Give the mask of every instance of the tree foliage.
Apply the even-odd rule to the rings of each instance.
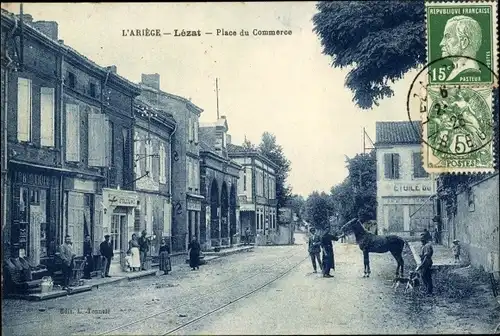
[[[315,227],[319,229],[325,228],[329,223],[329,218],[333,213],[333,209],[331,209],[331,203],[329,199],[330,197],[325,192],[320,193],[317,191],[315,191],[309,195],[306,201],[306,210],[305,215],[307,222],[311,223]]]
[[[376,209],[377,205],[376,196],[376,161],[375,150],[367,154],[357,154],[354,158],[348,159],[347,164],[349,175],[343,182],[331,188],[331,195],[334,211],[341,221],[345,222],[353,218],[358,218],[363,222],[370,220],[376,219]]]
[[[313,18],[314,27],[313,31],[318,35],[323,48],[323,53],[332,57],[332,66],[340,68],[352,67],[345,80],[345,86],[355,93],[353,100],[361,109],[370,109],[382,99],[393,95],[393,91],[388,83],[402,78],[408,71],[425,62],[425,31],[424,0],[411,1],[350,1],[318,2],[317,7],[318,11]]]
[[[261,142],[258,147],[261,153],[271,161],[276,164],[278,168],[276,172],[276,197],[278,201],[278,208],[286,206],[291,194],[291,188],[287,186],[286,181],[291,168],[291,163],[284,154],[282,146],[277,143],[276,136],[268,132],[264,132],[262,135]]]
[[[294,194],[289,198],[287,206],[292,209],[293,213],[297,216],[299,221],[303,220],[305,216],[306,206],[305,208],[306,202],[306,201],[303,196],[295,194]]]

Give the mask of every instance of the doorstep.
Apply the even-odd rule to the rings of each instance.
[[[114,276],[106,278],[97,277],[90,280],[84,280],[84,285],[71,288],[69,291],[63,290],[53,290],[47,293],[16,294],[6,295],[6,298],[21,299],[32,301],[38,301],[51,299],[85,292],[93,290],[105,285],[114,284],[121,282],[130,281],[149,276],[156,275],[157,270],[146,270],[148,271],[132,272],[124,272]]]
[[[433,264],[432,268],[438,271],[455,269],[460,268],[467,266],[467,263],[462,262],[458,263],[455,262],[452,250],[442,245],[436,244],[432,244],[433,250],[434,251],[432,259],[433,260]],[[409,241],[408,244],[409,246],[415,261],[419,266],[421,262],[420,259],[421,242],[413,242]]]

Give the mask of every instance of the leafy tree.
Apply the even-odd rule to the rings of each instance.
[[[300,221],[304,220],[305,212],[305,205],[306,201],[303,196],[295,194],[290,197],[287,206],[291,208],[294,213],[295,213],[299,220]]]
[[[291,195],[291,188],[286,185],[286,181],[291,168],[291,162],[286,157],[283,152],[282,146],[277,143],[275,135],[265,131],[262,135],[261,142],[258,147],[261,153],[271,161],[276,164],[278,168],[276,172],[276,195],[278,202],[278,208],[285,207]]]
[[[257,149],[255,145],[249,140],[248,140],[245,135],[244,143],[243,141],[242,147],[246,149],[256,150]]]
[[[321,42],[324,54],[332,57],[332,66],[338,68],[351,67],[345,81],[345,86],[355,93],[353,100],[361,109],[370,109],[385,97],[391,97],[394,93],[389,84],[401,78],[409,71],[426,62],[425,43],[425,9],[423,0],[408,1],[349,1],[319,2],[316,7],[318,11],[313,17],[314,31],[318,36]]]
[[[334,206],[334,211],[338,216],[342,223],[356,217],[363,222],[375,219],[377,203],[376,198],[376,161],[375,150],[367,154],[358,154],[353,158],[347,160],[347,167],[350,175],[341,183],[331,188],[331,196]]]
[[[330,209],[329,195],[323,192],[314,191],[314,192],[309,195],[306,201],[306,220],[310,223],[315,227],[319,229],[325,228],[329,223],[329,217],[334,214],[331,208]]]

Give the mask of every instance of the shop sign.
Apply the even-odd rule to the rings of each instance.
[[[397,192],[432,192],[432,186],[429,184],[395,184],[394,187],[394,191]]]
[[[109,192],[108,195],[108,199],[107,199],[111,207],[112,206],[118,206],[133,207],[137,206],[137,196],[135,195],[131,195],[121,194],[114,192]]]
[[[15,182],[34,186],[44,186],[48,187],[51,186],[51,176],[31,173],[20,172],[16,172],[15,175]]]

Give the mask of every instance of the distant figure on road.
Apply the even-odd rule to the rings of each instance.
[[[310,233],[308,243],[308,250],[311,260],[314,272],[315,273],[317,273],[317,269],[316,260],[318,261],[318,264],[321,269],[322,267],[322,263],[320,255],[321,251],[321,238],[317,233],[316,235],[316,230],[314,227],[310,229]]]
[[[431,243],[426,234],[422,232],[421,237],[422,246],[420,255],[421,263],[416,269],[416,271],[420,271],[423,284],[426,288],[428,295],[433,295],[432,270],[432,266],[433,262],[432,260],[433,252],[433,248]]]
[[[141,234],[141,236],[138,240],[140,253],[140,261],[142,271],[147,269],[146,261],[148,254],[150,250],[150,241],[148,237],[146,236],[148,231],[144,230],[143,230]]]
[[[250,241],[250,237],[251,233],[249,228],[247,227],[245,230],[245,245],[249,245]]]
[[[65,239],[65,243],[59,247],[60,258],[62,259],[62,270],[64,278],[63,289],[69,289],[70,282],[72,275],[73,265],[74,259],[76,255],[73,251],[71,236],[66,235]]]
[[[136,233],[132,234],[132,238],[129,242],[129,246],[128,253],[131,257],[130,265],[129,265],[133,272],[138,271],[139,271],[141,267],[140,248],[140,244],[137,238],[137,237]]]
[[[83,279],[91,279],[91,273],[93,270],[93,249],[90,235],[86,235],[85,238],[83,252],[86,262],[85,261],[84,275]]]
[[[103,268],[102,277],[110,277],[109,274],[110,267],[111,261],[114,257],[113,248],[110,241],[110,235],[105,235],[105,239],[100,245],[100,253],[103,259],[102,261],[103,263]]]
[[[201,247],[198,241],[197,240],[196,236],[193,236],[191,241],[188,246],[189,259],[192,270],[199,269]]]
[[[335,270],[334,254],[333,249],[333,245],[332,241],[338,241],[338,236],[330,234],[330,229],[328,226],[321,239],[321,246],[323,250],[323,257],[322,255],[323,263],[323,277],[333,277],[330,273],[331,269]]]
[[[167,243],[165,238],[161,239],[161,244],[159,250],[159,270],[165,272],[162,274],[167,275],[170,270],[171,272],[170,252],[169,247]]]

